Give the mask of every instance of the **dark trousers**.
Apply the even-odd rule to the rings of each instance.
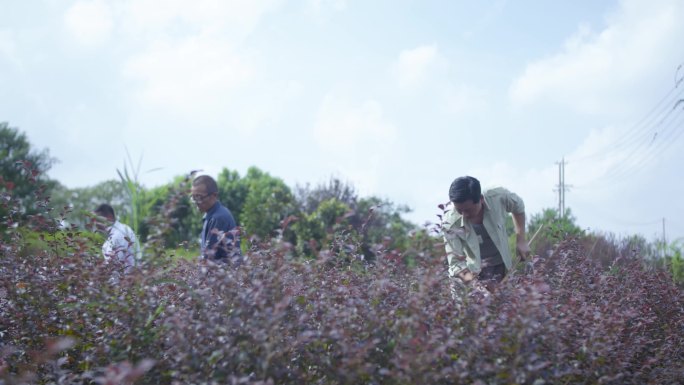
[[[490,281],[501,282],[506,274],[506,269],[505,264],[502,263],[494,266],[483,267],[477,278],[482,281]]]

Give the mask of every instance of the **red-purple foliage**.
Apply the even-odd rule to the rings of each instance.
[[[147,374],[132,376],[139,383],[198,383],[216,381],[220,383],[472,383],[479,380],[489,383],[677,383],[682,377],[684,350],[684,298],[665,273],[646,272],[638,259],[618,259],[607,271],[585,257],[577,242],[565,242],[547,260],[539,261],[533,275],[511,275],[492,296],[474,292],[457,299],[451,297],[443,259],[439,254],[425,259],[409,270],[400,259],[387,252],[374,266],[339,261],[334,254],[311,261],[286,260],[286,249],[270,243],[268,248],[254,248],[239,268],[184,262],[169,266],[169,270],[143,268],[112,281],[116,266],[103,264],[94,254],[55,256],[48,251],[22,258],[6,243],[0,267],[2,357],[0,384],[20,383],[30,374],[28,382],[83,383],[104,378],[116,368],[136,368],[123,362],[155,362]],[[47,342],[67,338],[70,343],[50,357],[40,353]]]
[[[68,243],[28,253],[22,252],[25,242],[17,228],[8,227],[2,239],[0,266],[0,384],[41,383],[65,384],[96,383],[184,384],[191,383],[272,384],[597,384],[677,384],[684,378],[684,296],[665,272],[647,270],[636,256],[619,257],[608,264],[587,256],[587,250],[578,240],[563,241],[548,258],[536,259],[534,272],[511,274],[492,295],[473,290],[452,297],[444,257],[437,240],[410,251],[413,262],[407,266],[404,255],[381,249],[372,265],[362,261],[358,245],[334,245],[334,251],[324,249],[315,261],[291,259],[291,246],[277,239],[251,248],[240,267],[165,259],[162,253],[147,249],[146,262],[125,276],[115,264],[104,264],[96,247],[89,247],[77,231],[53,240]]]

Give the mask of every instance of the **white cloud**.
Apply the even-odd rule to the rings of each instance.
[[[138,94],[139,102],[191,112],[213,111],[226,105],[236,88],[249,82],[255,72],[247,59],[235,53],[227,43],[221,40],[199,36],[194,36],[179,41],[161,42],[153,46],[147,51],[131,58],[124,67],[124,76],[143,82]]]
[[[345,11],[347,8],[347,0],[308,0],[305,11],[314,20],[320,24],[325,22],[331,14],[338,12]]]
[[[245,134],[257,133],[259,128],[272,122],[274,127],[279,125],[279,118],[288,112],[288,107],[294,103],[302,96],[304,88],[302,84],[293,80],[273,82],[266,81],[259,85],[251,84],[249,88],[253,92],[248,95],[241,93],[239,100],[235,100],[234,107],[231,111],[235,112],[234,117],[238,129]]]
[[[16,48],[17,48],[14,37],[13,33],[10,31],[6,31],[0,30],[0,57],[4,58],[9,62],[13,63],[16,67],[20,66],[20,60],[17,54]]]
[[[400,87],[405,89],[419,87],[423,85],[428,81],[435,71],[446,67],[446,61],[439,53],[437,46],[433,45],[425,45],[409,50],[405,50],[401,52],[398,59],[392,66],[392,71]]]
[[[312,7],[315,11],[320,12],[325,8],[329,8],[336,11],[341,11],[346,9],[347,5],[347,0],[309,0],[308,2],[310,7]]]
[[[269,111],[279,108],[265,105],[261,110],[245,107],[243,100],[251,100],[245,87],[256,88],[260,80],[254,57],[244,49],[244,40],[254,32],[265,14],[274,10],[281,4],[281,0],[201,0],[190,2],[179,0],[169,0],[161,3],[154,0],[130,0],[122,6],[122,28],[129,39],[137,41],[138,50],[124,62],[122,73],[125,78],[138,82],[138,87],[133,87],[137,99],[143,106],[158,107],[215,125],[220,125],[229,121],[231,125],[248,131],[268,118]],[[274,90],[266,90],[267,95]]]
[[[611,126],[601,130],[592,130],[584,141],[568,158],[577,172],[575,176],[576,185],[581,188],[601,189],[605,190],[613,188],[618,184],[635,180],[655,171],[656,168],[662,168],[668,157],[681,153],[677,144],[682,133],[679,129],[684,121],[684,114],[668,119],[666,124],[650,127],[636,126],[628,130],[621,129]]]
[[[449,62],[440,52],[436,44],[423,45],[413,49],[402,51],[397,59],[390,65],[390,72],[400,89],[408,93],[435,98],[435,102],[442,111],[452,115],[476,114],[480,113],[488,108],[487,98],[489,94],[486,90],[460,82],[448,75]]]
[[[592,131],[581,145],[567,159],[566,178],[572,184],[567,202],[584,225],[597,230],[617,233],[621,235],[640,233],[650,238],[658,229],[659,219],[665,217],[672,218],[672,214],[677,212],[677,203],[667,199],[659,199],[659,194],[680,191],[684,186],[678,176],[681,162],[682,143],[677,141],[679,131],[661,131],[661,135],[654,136],[651,130],[626,130],[613,126],[608,126],[603,129]],[[680,118],[676,126],[680,128],[684,120]],[[653,194],[653,186],[657,186],[659,193]],[[676,226],[680,235],[682,227]]]
[[[458,87],[447,85],[445,91],[444,102],[445,100],[445,110],[450,113],[458,115],[466,113],[480,113],[488,109],[489,107],[487,99],[488,93],[484,90],[479,89],[464,85]]]
[[[378,153],[374,153],[361,161],[356,160],[349,162],[343,162],[338,166],[340,174],[345,176],[345,179],[349,179],[352,185],[356,187],[361,195],[377,195],[381,188],[380,181],[383,173],[386,169],[385,165],[385,160],[382,154]]]
[[[529,64],[523,74],[513,82],[509,90],[509,95],[515,106],[524,106],[546,100],[550,100],[570,106],[578,111],[592,113],[617,110],[625,108],[623,96],[626,88],[643,86],[648,77],[667,69],[674,70],[680,59],[677,47],[681,47],[684,25],[678,16],[684,13],[684,3],[677,0],[645,1],[626,0],[620,3],[620,9],[608,18],[606,27],[596,33],[586,26],[580,26],[575,34],[567,40],[561,52]]]
[[[509,0],[496,0],[496,1],[486,6],[485,5],[484,13],[472,23],[473,25],[472,29],[465,31],[463,35],[467,38],[471,38],[484,31],[491,28],[499,19],[503,13],[509,2]]]
[[[683,116],[670,116],[664,124],[659,123],[665,116],[661,110],[653,119],[642,121],[643,115],[674,83],[675,70],[682,60],[681,53],[684,25],[678,16],[684,13],[684,2],[673,0],[624,0],[619,3],[619,9],[607,17],[605,28],[598,29],[583,25],[566,41],[559,53],[529,64],[525,72],[513,82],[509,90],[509,96],[515,107],[538,108],[548,101],[575,112],[596,115],[603,115],[606,121],[614,123],[588,133],[587,137],[566,159],[566,182],[572,186],[566,194],[566,207],[572,207],[580,225],[606,230],[619,229],[651,235],[644,231],[655,218],[672,212],[672,202],[651,197],[654,183],[663,191],[677,191],[681,189],[681,179],[673,177],[679,172],[672,165],[681,164],[681,142],[677,143]],[[556,165],[549,168],[551,178],[544,183],[558,183],[557,169]],[[627,129],[623,122],[640,122],[638,127]],[[664,110],[671,108],[665,104]]]
[[[320,146],[335,151],[346,152],[363,143],[381,144],[394,139],[397,130],[392,124],[385,121],[381,105],[376,100],[367,100],[360,105],[354,106],[344,99],[329,93],[323,100],[315,125],[315,136]]]
[[[102,1],[98,0],[81,0],[73,4],[66,12],[64,16],[64,24],[66,29],[75,40],[80,44],[86,46],[95,46],[107,41],[110,37],[113,29],[114,23],[112,11],[108,5]]]
[[[124,21],[129,29],[129,33],[142,35],[154,39],[160,35],[179,33],[179,31],[187,31],[191,33],[212,34],[221,34],[231,37],[231,42],[239,42],[254,31],[265,13],[275,10],[281,4],[282,0],[233,0],[229,1],[215,0],[198,0],[191,2],[180,0],[166,0],[162,2],[155,0],[130,0],[125,7],[127,17]]]
[[[582,143],[567,158],[568,162],[574,170],[578,170],[573,174],[573,183],[579,187],[594,183],[611,170],[626,162],[630,162],[630,154],[635,147],[628,147],[618,146],[621,136],[620,132],[612,125],[600,130],[592,130]]]
[[[361,103],[350,103],[346,98],[330,93],[323,99],[314,127],[314,136],[322,153],[326,155],[326,160],[346,178],[350,180],[363,193],[371,194],[376,192],[384,164],[391,156],[396,141],[397,129],[384,115],[382,107],[379,102],[371,99]]]

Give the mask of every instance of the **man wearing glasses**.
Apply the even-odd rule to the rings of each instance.
[[[191,198],[199,210],[204,213],[203,220],[203,226],[200,238],[201,246],[201,254],[203,258],[215,261],[227,262],[240,257],[240,252],[237,227],[233,216],[230,211],[219,202],[218,197],[218,188],[216,182],[212,177],[205,175],[201,175],[193,180],[191,191]]]

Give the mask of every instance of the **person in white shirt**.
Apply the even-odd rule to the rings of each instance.
[[[124,265],[124,271],[129,271],[136,263],[139,253],[139,245],[134,231],[128,226],[118,221],[112,207],[107,204],[101,204],[93,212],[103,219],[103,223],[98,226],[108,237],[103,244],[102,249],[102,253],[106,261],[114,260]]]

